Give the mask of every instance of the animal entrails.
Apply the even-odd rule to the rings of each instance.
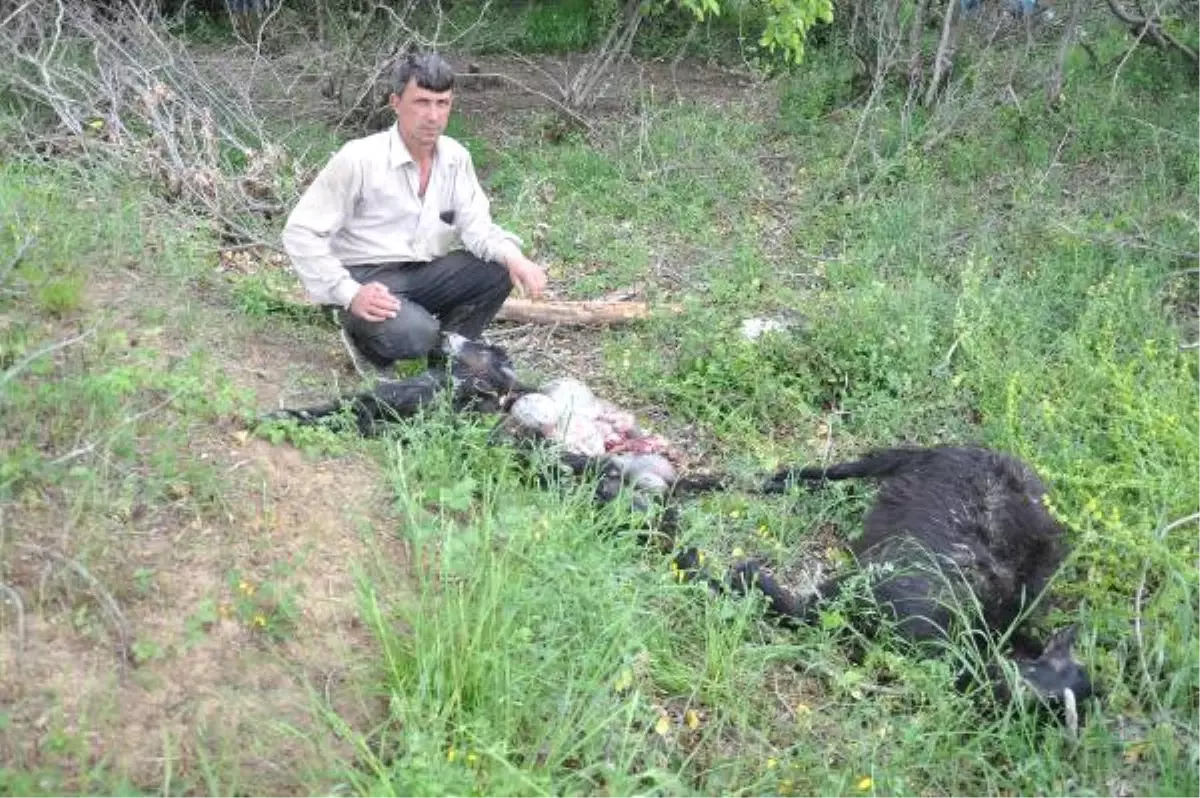
[[[1046,488],[1030,467],[1014,457],[983,448],[944,446],[929,448],[900,448],[875,451],[859,460],[818,468],[782,469],[766,485],[767,492],[783,491],[792,482],[874,478],[882,484],[865,520],[863,535],[851,547],[877,605],[892,616],[901,635],[919,644],[946,639],[963,616],[975,616],[975,628],[994,640],[1007,633],[1040,595],[1068,552],[1064,529],[1045,507]],[[1019,639],[1030,653],[1016,660],[1023,679],[1046,700],[1075,702],[1092,694],[1086,670],[1070,656],[1074,633],[1058,635],[1043,651],[1025,634]],[[850,577],[842,574],[819,585],[814,595],[798,598],[782,586],[755,560],[735,565],[730,582],[735,590],[744,591],[753,585],[767,595],[773,612],[795,624],[812,621],[822,601],[840,594]]]

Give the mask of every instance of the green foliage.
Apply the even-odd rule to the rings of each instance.
[[[232,597],[230,603],[218,608],[218,614],[224,613],[230,615],[247,628],[276,642],[282,641],[291,635],[300,616],[296,589],[287,583],[286,578],[294,568],[290,563],[281,563],[273,567],[271,577],[260,580],[235,568],[229,575],[227,581],[228,594]]]
[[[614,3],[594,3],[587,0],[564,0],[560,2],[530,2],[519,17],[522,33],[517,45],[523,50],[548,53],[574,52],[588,49],[600,39],[615,7]]]
[[[771,429],[785,436],[816,413],[821,398],[805,375],[811,350],[801,341],[772,333],[756,343],[742,338],[738,330],[714,317],[706,324],[664,321],[660,335],[676,344],[673,360],[664,363],[659,352],[641,347],[612,345],[609,351],[619,364],[615,372],[622,382],[643,394],[648,399],[669,407],[682,418],[691,419],[716,427],[726,434],[738,431],[752,436],[756,430]],[[704,311],[693,309],[695,316]]]
[[[797,64],[803,60],[808,32],[818,22],[833,22],[833,5],[831,0],[754,0],[750,5],[762,15],[763,29],[758,43],[767,53],[780,55],[786,63]],[[680,6],[693,13],[700,20],[721,14],[723,10],[736,9],[740,11],[746,2],[721,2],[717,0],[677,0]]]
[[[956,645],[942,658],[920,658],[884,632],[859,640],[844,607],[831,607],[814,627],[787,633],[760,621],[761,601],[736,600],[676,581],[663,556],[640,543],[627,508],[595,509],[589,484],[538,484],[506,449],[489,444],[490,424],[435,407],[380,442],[363,444],[343,426],[261,425],[258,436],[324,458],[365,452],[383,457],[399,523],[367,531],[380,544],[399,534],[405,555],[363,563],[362,614],[377,640],[384,715],[365,732],[321,707],[354,754],[333,790],[377,794],[805,794],[1196,793],[1198,661],[1196,498],[1200,445],[1194,315],[1195,198],[1197,191],[1196,97],[1141,47],[1116,82],[1073,57],[1063,106],[984,109],[935,147],[917,153],[910,137],[939,121],[931,113],[903,123],[888,92],[865,123],[852,106],[854,66],[834,48],[808,54],[808,70],[782,80],[778,117],[754,103],[641,105],[634,123],[614,121],[601,145],[576,136],[547,142],[542,119],[507,128],[504,146],[469,136],[501,222],[514,228],[555,268],[556,286],[583,298],[640,282],[653,303],[683,307],[596,337],[600,372],[576,375],[654,420],[685,449],[707,443],[713,467],[758,474],[769,465],[851,456],[867,446],[973,440],[1012,451],[1033,463],[1050,484],[1052,509],[1068,524],[1076,553],[1052,586],[1048,624],[1080,623],[1081,653],[1101,691],[1076,739],[1021,708],[995,707],[950,689],[961,665],[983,667]],[[74,176],[6,164],[0,174],[0,267],[31,231],[37,239],[0,287],[0,502],[7,511],[65,497],[76,541],[116,574],[122,602],[161,591],[154,570],[117,548],[146,509],[204,520],[225,513],[230,474],[204,457],[213,430],[257,412],[227,374],[239,355],[187,315],[212,242],[186,225],[145,216],[146,196],[111,176],[81,185]],[[869,488],[845,486],[783,498],[719,493],[683,507],[683,542],[701,549],[715,574],[745,554],[768,554],[783,575],[810,574],[813,562],[837,563],[860,524]],[[291,561],[269,570],[246,559],[222,567],[227,584],[188,607],[183,646],[200,644],[223,619],[291,645],[303,620]],[[236,322],[290,337],[320,325],[288,300],[283,274],[263,273],[236,282],[204,281]],[[548,49],[599,35],[594,20],[616,6],[529,4],[525,31]],[[88,289],[98,269],[134,269],[164,296],[186,284],[168,310],[139,307],[123,296],[96,309]],[[116,791],[122,783],[98,769],[82,776],[5,767],[0,792]],[[53,718],[40,736],[41,751],[88,763],[87,737]],[[145,670],[171,655],[154,636],[138,634],[132,652]],[[792,327],[749,342],[739,332],[748,317],[784,318]],[[66,618],[81,634],[104,636],[93,604],[81,603]],[[27,362],[33,352],[64,339],[79,318],[96,327],[90,337]],[[238,778],[216,766],[203,773],[211,791]],[[819,16],[819,6],[770,3],[758,7]],[[309,131],[297,137],[321,154],[325,140]],[[670,6],[713,14],[712,3]]]
[[[238,276],[232,280],[233,296],[239,310],[251,316],[262,317],[282,317],[296,323],[327,327],[330,323],[328,313],[316,305],[300,302],[295,299],[297,283],[294,274],[277,269],[265,268],[259,272]]]
[[[348,435],[358,435],[357,424],[348,409],[345,414],[332,417],[324,424],[315,425],[301,424],[292,420],[276,420],[255,425],[255,434],[275,445],[286,442],[300,449],[308,456],[338,456],[346,453],[348,446]]]
[[[804,59],[806,38],[811,28],[818,22],[829,23],[833,21],[833,5],[831,0],[767,0],[768,11],[766,25],[759,42],[770,53],[779,52],[788,62],[799,63]]]
[[[807,55],[806,68],[793,70],[781,79],[777,127],[782,133],[795,136],[813,133],[823,117],[853,101],[854,63],[835,47],[825,47]]]

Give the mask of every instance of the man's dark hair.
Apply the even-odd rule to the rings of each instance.
[[[390,91],[400,96],[412,78],[416,79],[417,86],[427,90],[442,93],[454,88],[454,71],[447,61],[435,52],[409,54],[398,58],[392,69]]]

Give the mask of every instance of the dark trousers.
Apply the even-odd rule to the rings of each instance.
[[[401,301],[396,317],[380,322],[369,322],[347,313],[343,315],[343,326],[363,354],[378,365],[385,366],[395,361],[426,357],[437,345],[440,331],[454,332],[470,339],[478,339],[511,292],[513,286],[507,268],[497,263],[482,260],[467,252],[457,250],[430,262],[375,264],[348,266],[351,276],[361,284],[380,281]]]

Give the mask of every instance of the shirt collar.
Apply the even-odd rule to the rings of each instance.
[[[398,124],[394,123],[389,127],[389,167],[395,169],[414,161],[403,140],[399,133]]]
[[[389,127],[389,168],[396,169],[410,163],[415,163],[415,159],[411,155],[399,133],[398,124],[394,123]],[[435,143],[434,152],[434,160],[437,161],[437,146]]]

